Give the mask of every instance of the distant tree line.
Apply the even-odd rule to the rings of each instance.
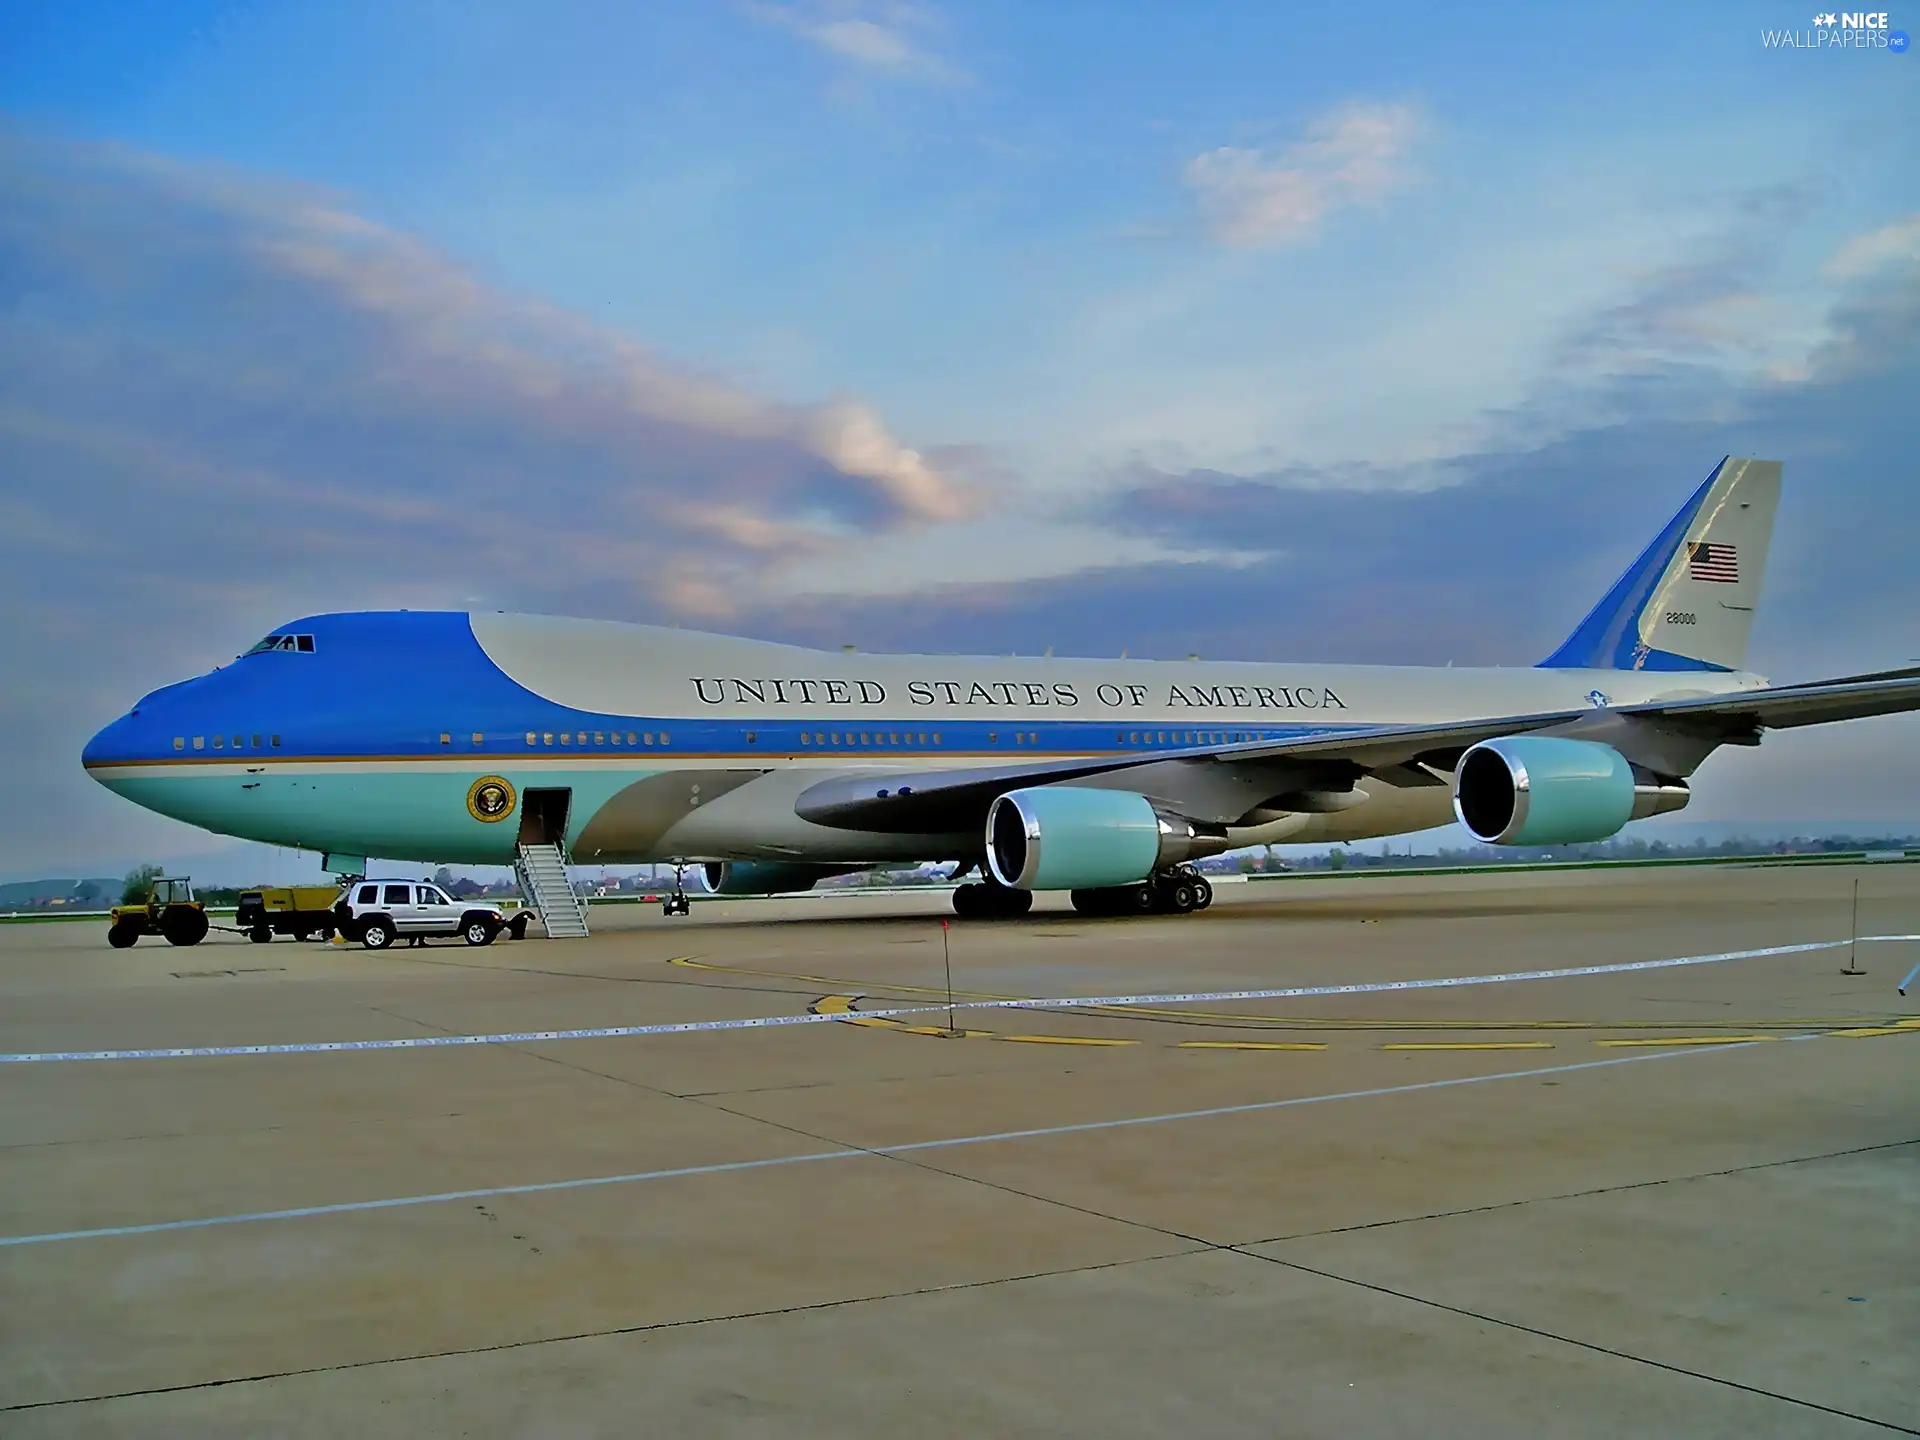
[[[1371,853],[1355,848],[1334,847],[1317,855],[1295,857],[1290,863],[1295,870],[1323,870],[1474,867],[1553,862],[1583,862],[1725,858],[1859,853],[1868,850],[1920,850],[1920,837],[1859,837],[1844,835],[1768,840],[1736,835],[1720,841],[1697,840],[1684,844],[1623,837],[1593,843],[1544,847],[1500,847],[1480,845],[1421,853]]]

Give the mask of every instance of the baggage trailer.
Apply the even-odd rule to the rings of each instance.
[[[241,893],[236,913],[236,924],[254,943],[268,943],[277,935],[290,935],[300,941],[316,937],[331,941],[337,924],[333,907],[342,894],[337,886],[267,888]]]

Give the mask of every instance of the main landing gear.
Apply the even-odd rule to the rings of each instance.
[[[1011,918],[1028,914],[1033,904],[1032,892],[1000,885],[996,880],[988,880],[960,885],[953,893],[953,907],[956,914],[964,918]]]
[[[1179,866],[1132,885],[1071,891],[1071,900],[1076,912],[1089,916],[1141,915],[1166,913],[1183,914],[1205,909],[1213,902],[1212,886],[1198,871],[1186,866]]]
[[[1076,912],[1088,916],[1111,916],[1189,913],[1209,907],[1213,898],[1212,886],[1198,871],[1188,866],[1177,866],[1138,883],[1124,886],[1071,891],[1071,900]],[[1003,886],[989,879],[961,885],[953,893],[953,909],[962,918],[1010,918],[1028,914],[1033,902],[1032,892]]]

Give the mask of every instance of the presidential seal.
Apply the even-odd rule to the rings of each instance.
[[[495,776],[486,776],[476,781],[470,789],[467,798],[467,808],[474,819],[487,823],[500,822],[511,814],[515,806],[516,794],[513,785],[506,779]]]

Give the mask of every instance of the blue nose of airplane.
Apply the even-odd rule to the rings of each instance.
[[[92,736],[82,750],[81,763],[98,779],[102,778],[98,767],[140,758],[136,753],[140,717],[134,712],[129,712],[104,727]]]

